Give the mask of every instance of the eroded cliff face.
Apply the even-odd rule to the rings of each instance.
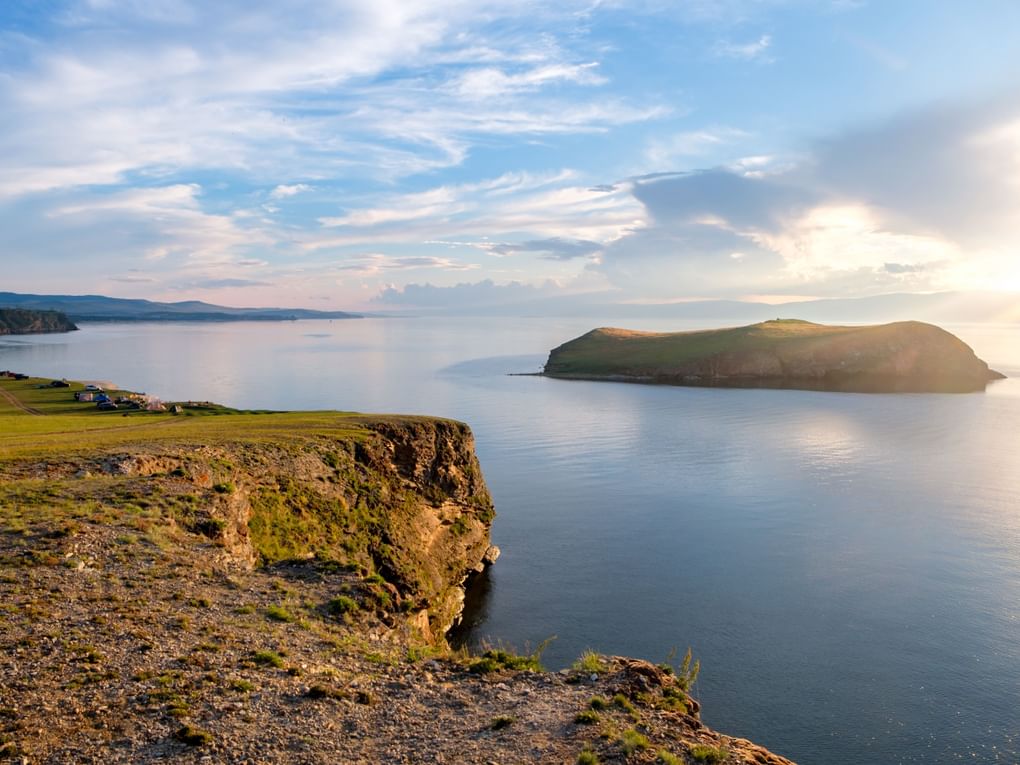
[[[184,529],[203,535],[219,546],[224,564],[251,567],[315,559],[371,578],[378,584],[374,596],[392,624],[407,624],[425,641],[439,644],[461,613],[465,580],[495,559],[499,552],[490,546],[489,531],[495,512],[475,454],[472,433],[464,423],[424,418],[385,418],[355,422],[357,429],[347,436],[306,435],[264,443],[254,440],[213,444],[140,443],[127,450],[88,457],[5,466],[7,473],[61,478],[68,495],[98,489],[112,496],[145,494],[168,511],[168,517]]]

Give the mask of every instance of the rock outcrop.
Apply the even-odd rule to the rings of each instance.
[[[919,322],[900,322],[876,326],[829,326],[794,320],[775,320],[745,327],[693,332],[656,333],[607,328],[596,329],[552,350],[543,373],[552,377],[701,386],[793,388],[853,392],[970,392],[984,390],[989,382],[1001,378],[962,341],[939,327]]]
[[[21,309],[17,308],[0,308],[0,335],[54,333],[74,331],[78,328],[65,314],[55,311]]]

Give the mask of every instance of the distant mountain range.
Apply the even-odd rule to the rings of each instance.
[[[166,303],[137,299],[124,299],[93,295],[43,295],[0,292],[0,307],[63,312],[74,322],[107,321],[207,321],[211,322],[234,321],[279,321],[303,319],[345,319],[362,318],[357,314],[339,311],[319,311],[307,309],[273,308],[238,308],[214,305],[198,301]]]
[[[1020,293],[964,292],[918,293],[896,293],[856,298],[837,298],[805,300],[776,304],[735,300],[701,300],[667,303],[639,303],[619,302],[618,296],[609,292],[602,292],[540,298],[503,303],[437,306],[418,309],[408,308],[397,311],[389,311],[387,315],[475,315],[591,318],[594,323],[630,319],[666,319],[682,321],[711,321],[756,322],[779,318],[795,318],[818,322],[855,324],[915,320],[937,323],[1020,323]]]

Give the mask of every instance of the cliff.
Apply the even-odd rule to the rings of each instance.
[[[51,333],[73,331],[79,329],[63,314],[56,311],[19,309],[20,308],[0,308],[0,335],[19,334]]]
[[[575,668],[559,673],[538,672],[538,660],[497,649],[478,657],[451,653],[442,638],[459,611],[464,579],[496,558],[487,534],[494,514],[466,424],[429,418],[364,416],[331,412],[249,413],[204,405],[184,405],[181,414],[104,412],[70,401],[71,390],[37,388],[39,380],[0,380],[0,756],[0,760],[48,763],[249,762],[572,762],[585,750],[607,761],[650,762],[669,754],[679,761],[786,765],[787,761],[749,742],[716,733],[700,723],[698,703],[688,695],[690,672],[617,657],[583,656]]]
[[[922,322],[902,322],[872,326],[830,326],[795,320],[778,320],[742,327],[692,332],[654,333],[600,327],[551,351],[543,373],[549,377],[723,387],[767,387],[859,392],[970,392],[984,390],[988,383],[1003,376],[989,369],[966,344],[947,331]]]

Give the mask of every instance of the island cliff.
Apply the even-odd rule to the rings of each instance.
[[[16,308],[0,308],[0,335],[52,333],[73,331],[79,329],[66,315],[57,311],[43,310],[31,310]]]
[[[853,392],[970,392],[984,390],[988,383],[1003,376],[989,369],[966,344],[945,330],[920,322],[902,322],[873,326],[830,326],[795,320],[778,320],[742,327],[690,332],[658,333],[609,328],[595,329],[552,350],[543,372],[548,377],[702,386],[791,388]]]
[[[494,514],[467,425],[447,420],[318,412],[256,413],[198,403],[169,407],[180,412],[104,412],[71,399],[83,386],[55,390],[32,378],[0,383],[0,761],[59,763],[223,762],[227,763],[574,762],[582,751],[603,762],[701,762],[787,765],[788,761],[748,741],[716,733],[700,723],[698,702],[688,695],[691,670],[591,654],[560,674],[539,671],[538,658],[495,649],[478,656],[450,652],[443,635],[459,613],[464,581],[497,557],[488,535]]]

